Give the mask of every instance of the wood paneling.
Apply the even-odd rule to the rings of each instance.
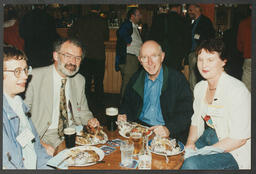
[[[104,83],[103,81],[104,87],[104,92],[107,93],[120,93],[121,84],[122,80],[120,72],[116,72],[115,69],[115,49],[107,48],[106,51],[106,57],[105,70]]]

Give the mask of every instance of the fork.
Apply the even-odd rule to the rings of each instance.
[[[170,162],[169,161],[166,151],[165,153],[166,163]]]

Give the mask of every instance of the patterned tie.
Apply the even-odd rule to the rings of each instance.
[[[65,93],[65,89],[66,79],[62,79],[61,81],[62,83],[60,91],[60,111],[58,127],[58,133],[61,138],[62,136],[63,138],[64,134],[63,132],[64,128],[68,127],[69,123],[68,125],[68,118],[67,109]]]

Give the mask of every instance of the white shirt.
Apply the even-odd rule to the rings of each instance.
[[[18,137],[24,130],[29,129],[32,133],[32,130],[27,117],[24,113],[22,106],[22,101],[21,97],[17,95],[13,98],[6,94],[4,94],[9,104],[13,110],[18,116],[20,120],[19,129],[19,133]],[[35,150],[34,145],[35,144],[30,141],[28,141],[26,145],[22,148],[23,160],[24,167],[27,169],[36,169],[37,160],[37,156]]]
[[[248,139],[246,144],[230,152],[233,156],[239,165],[239,169],[251,169],[251,94],[246,87],[242,82],[223,72],[219,80],[214,97],[214,100],[212,104],[215,107],[209,111],[208,107],[208,112],[212,119],[215,130],[218,137],[219,141],[227,137],[235,139]],[[204,130],[204,122],[201,116],[205,113],[204,106],[205,96],[208,85],[207,81],[200,81],[195,87],[194,91],[194,95],[195,99],[193,104],[194,112],[192,119],[191,125],[197,126],[198,134],[198,138],[201,136]]]
[[[53,107],[52,118],[52,122],[48,129],[58,129],[59,116],[60,112],[59,110],[60,102],[60,95],[61,81],[63,78],[58,73],[55,68],[55,66],[53,66],[53,85],[54,90],[53,97]],[[68,77],[67,79],[65,89],[66,102],[67,106],[68,117],[69,121],[69,125],[72,125],[71,114],[70,110],[68,106],[68,103],[70,99],[70,95],[69,88],[70,90],[69,84],[70,82]]]
[[[137,25],[132,22],[133,32],[131,36],[132,37],[132,41],[130,45],[131,46],[127,46],[127,53],[133,54],[137,56],[139,56],[139,54],[140,48],[142,44],[142,40],[138,30],[138,25]]]

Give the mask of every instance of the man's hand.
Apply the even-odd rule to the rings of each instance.
[[[88,122],[88,126],[92,128],[97,127],[101,126],[100,125],[99,121],[95,118],[91,118]]]
[[[169,137],[170,133],[168,129],[167,128],[167,127],[159,125],[154,126],[150,127],[150,129],[148,129],[154,131],[155,134],[162,137]]]
[[[127,121],[127,117],[126,114],[119,114],[117,120],[120,121]]]
[[[55,151],[54,147],[50,146],[52,145],[47,144],[40,140],[40,142],[44,148],[45,148],[48,155],[53,156]]]

